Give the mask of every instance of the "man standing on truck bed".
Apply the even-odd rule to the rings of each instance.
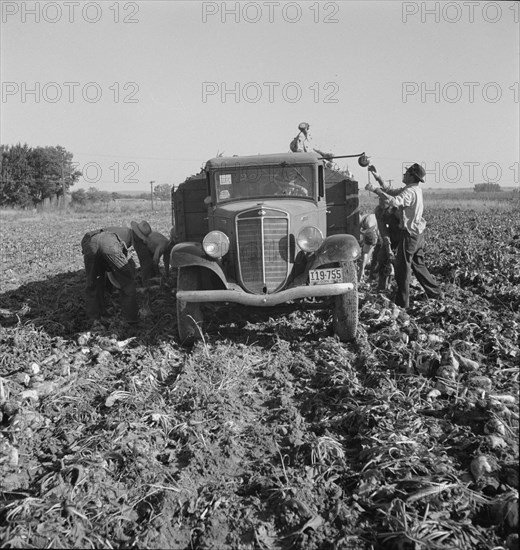
[[[290,146],[290,150],[293,152],[316,152],[321,156],[327,159],[331,159],[334,155],[331,153],[326,153],[314,146],[309,132],[310,126],[308,122],[303,122],[298,125],[299,132],[295,138],[291,141]]]
[[[442,298],[442,293],[437,282],[428,270],[424,262],[424,231],[426,223],[422,216],[423,212],[423,198],[422,191],[419,187],[419,181],[424,183],[425,171],[423,167],[416,163],[406,169],[402,180],[406,187],[399,189],[392,189],[384,186],[384,182],[373,165],[368,167],[381,187],[378,187],[372,183],[367,184],[366,189],[375,193],[388,205],[398,207],[400,219],[400,238],[397,250],[395,266],[395,276],[397,284],[397,292],[395,298],[395,304],[405,308],[409,308],[409,285],[412,271],[423,288],[428,298]]]

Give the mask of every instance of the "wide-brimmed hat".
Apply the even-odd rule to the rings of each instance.
[[[305,122],[301,122],[298,126],[298,128],[301,132],[302,131],[308,130],[310,126],[309,123]]]
[[[131,228],[137,235],[140,238],[145,242],[152,231],[151,227],[147,221],[143,221],[138,224],[134,221],[131,221]]]
[[[424,178],[426,174],[425,170],[422,166],[417,163],[412,164],[409,168],[405,171],[411,173],[416,176],[419,180],[419,181],[424,183]]]

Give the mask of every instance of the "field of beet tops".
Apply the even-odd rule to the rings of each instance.
[[[154,229],[169,234],[169,212],[54,214],[2,213],[0,243],[0,544],[1,548],[348,549],[354,550],[385,549],[518,549],[518,383],[520,360],[520,221],[518,202],[505,201],[486,206],[473,201],[458,207],[427,198],[427,263],[446,291],[444,303],[425,300],[418,284],[413,284],[411,310],[397,309],[370,279],[360,285],[358,341],[343,345],[332,335],[330,310],[296,304],[267,311],[234,307],[208,310],[203,340],[192,348],[180,346],[176,333],[174,273],[138,295],[143,316],[138,334],[129,335],[120,323],[117,300],[113,300],[111,323],[104,332],[91,333],[84,312],[84,273],[79,242],[86,230],[148,219]]]

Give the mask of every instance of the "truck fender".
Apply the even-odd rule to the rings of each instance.
[[[338,262],[353,261],[357,260],[361,254],[361,250],[357,240],[352,235],[346,234],[338,234],[327,237],[321,246],[316,252],[309,266],[309,269],[314,269],[322,265]]]
[[[215,261],[207,258],[201,243],[195,242],[185,242],[176,244],[171,251],[171,266],[175,268],[190,267],[202,267],[212,270],[221,280],[226,288],[227,286],[227,279],[220,265]]]

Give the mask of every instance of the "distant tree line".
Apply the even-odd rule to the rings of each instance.
[[[172,186],[169,184],[160,184],[154,187],[154,198],[156,198],[160,200],[170,200],[171,194],[171,190]]]
[[[73,168],[73,154],[61,146],[31,147],[27,144],[19,143],[15,145],[0,145],[0,206],[32,207],[44,200],[69,193],[71,187],[82,177],[82,172]],[[88,190],[80,189],[70,193],[72,202],[77,204],[84,205],[88,203],[105,203],[121,198],[131,198],[150,199],[150,193],[142,193],[138,196],[98,190],[91,186]],[[164,201],[170,198],[171,188],[170,184],[160,184],[154,187],[154,199]]]
[[[170,200],[172,186],[169,184],[157,184],[153,189],[153,194],[154,198],[163,201]],[[150,200],[150,193],[141,193],[137,198],[148,200]]]
[[[485,183],[475,184],[474,189],[475,192],[498,192],[502,191],[502,189],[498,183],[491,183],[487,182]]]
[[[106,203],[120,198],[124,198],[124,196],[116,192],[109,192],[100,190],[95,187],[91,187],[87,190],[83,189],[79,189],[71,193],[71,202],[80,205],[85,205],[91,203]]]
[[[61,146],[31,147],[26,144],[19,143],[15,145],[0,145],[0,206],[17,206],[26,207],[33,206],[45,199],[63,194],[63,188],[67,192],[78,180],[83,173],[72,168],[73,154]]]
[[[79,189],[71,193],[71,200],[73,204],[84,205],[96,203],[105,203],[119,199],[133,199],[150,200],[150,193],[142,193],[138,195],[104,191],[100,190],[95,187],[91,187],[87,190],[83,189]],[[154,189],[154,199],[163,200],[170,200],[171,186],[168,184],[159,184]]]

